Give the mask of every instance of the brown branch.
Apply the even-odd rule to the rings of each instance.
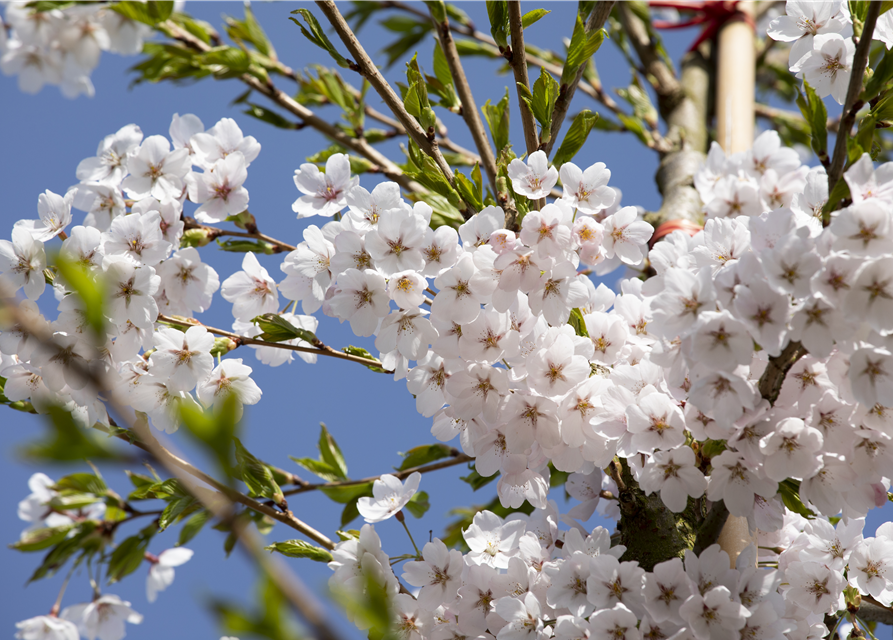
[[[506,55],[512,68],[517,90],[519,106],[528,156],[539,148],[539,139],[533,114],[526,102],[522,98],[520,86],[530,89],[526,55],[515,55],[515,51],[520,52],[525,51],[520,0],[509,0],[508,5],[511,40],[511,49]]]
[[[207,231],[209,240],[213,240],[219,237],[239,237],[255,239],[263,241],[273,245],[274,252],[289,251],[294,251],[296,247],[266,235],[259,232],[239,231],[222,229],[215,227],[198,223],[192,217],[185,217],[185,230],[196,229],[201,229]]]
[[[729,512],[724,502],[721,500],[713,503],[711,508],[706,517],[699,528],[693,549],[694,554],[699,555],[708,547],[716,543],[729,516]]]
[[[467,126],[481,159],[481,165],[488,178],[492,189],[496,192],[496,160],[481,119],[481,115],[474,98],[463,67],[453,38],[449,20],[445,13],[443,21],[439,23],[435,20],[432,9],[431,18],[436,27],[437,34],[459,98],[462,104],[462,110],[461,115]]]
[[[382,367],[381,362],[342,352],[327,346],[320,341],[316,347],[305,347],[298,345],[292,345],[279,342],[269,342],[245,336],[229,331],[209,326],[194,318],[178,317],[170,317],[159,313],[157,321],[174,325],[202,326],[211,334],[229,338],[238,346],[245,345],[263,346],[336,358],[358,363],[363,365],[381,367],[383,373],[393,374],[393,371],[386,370]]]
[[[554,145],[569,108],[577,87],[583,75],[587,61],[582,64],[571,81],[567,84],[562,84],[559,90],[559,95],[556,101],[551,124],[550,137],[543,145],[544,152],[549,155]],[[614,5],[614,0],[598,0],[592,10],[585,26],[586,36],[601,29],[608,18]]]
[[[758,387],[762,397],[774,405],[784,381],[787,373],[794,364],[802,357],[808,353],[799,341],[790,341],[779,355],[770,358],[766,368],[760,378]]]
[[[366,158],[378,166],[383,174],[410,192],[424,193],[428,190],[406,177],[397,165],[363,139],[350,136],[334,125],[324,120],[280,90],[270,81],[263,82],[251,75],[245,74],[239,78],[243,83],[265,96],[279,106],[301,119],[304,124],[311,127],[342,146]],[[211,47],[169,20],[158,26],[162,31],[198,51],[207,52]]]
[[[441,153],[436,139],[430,138],[420,125],[406,110],[402,101],[375,65],[343,17],[333,0],[318,0],[316,3],[335,30],[353,58],[353,69],[362,75],[376,91],[403,126],[409,136],[423,152],[434,160],[443,175],[454,189],[456,185],[455,178],[451,169]],[[473,204],[466,202],[466,211],[471,213],[475,212]]]
[[[843,107],[841,120],[830,167],[828,173],[828,183],[829,193],[832,193],[843,173],[847,156],[847,144],[856,115],[863,103],[858,99],[862,89],[863,77],[866,69],[872,40],[872,36],[880,11],[882,2],[871,2],[869,6],[862,33],[858,40],[852,65],[850,82]],[[826,215],[825,225],[830,222],[830,211]]]
[[[874,621],[889,625],[893,625],[893,608],[885,606],[870,596],[864,596],[856,614],[861,620],[868,621]]]
[[[391,474],[401,480],[406,478],[413,473],[418,472],[422,474],[441,469],[446,468],[473,461],[475,459],[453,449],[452,457],[446,460],[395,472]],[[288,496],[326,488],[331,488],[360,485],[378,480],[382,474],[361,479],[322,483],[303,483],[298,488],[285,491],[284,495]]]

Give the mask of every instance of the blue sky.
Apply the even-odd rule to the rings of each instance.
[[[195,113],[209,128],[222,117],[234,117],[246,135],[256,136],[263,149],[249,171],[250,208],[262,231],[296,245],[308,221],[297,221],[290,205],[298,195],[291,176],[307,156],[328,145],[313,130],[282,131],[244,115],[229,103],[245,89],[235,81],[206,81],[189,86],[141,85],[131,88],[127,69],[138,59],[104,55],[93,75],[96,97],[67,100],[52,86],[33,97],[19,92],[14,78],[0,77],[0,119],[3,125],[0,223],[8,232],[17,219],[36,217],[37,195],[47,188],[60,194],[76,182],[75,169],[81,159],[94,155],[99,140],[128,123],[138,123],[145,135],[166,134],[173,114]],[[244,444],[263,460],[299,472],[287,455],[315,457],[320,422],[325,422],[345,453],[352,478],[384,473],[401,462],[397,452],[431,442],[430,421],[417,414],[405,384],[348,362],[321,358],[315,366],[296,361],[275,369],[262,366],[248,349],[233,354],[255,368],[255,378],[265,394],[261,403],[246,410]],[[177,581],[150,606],[145,599],[146,566],[106,592],[120,595],[146,616],[144,624],[128,629],[128,639],[157,638],[162,634],[216,639],[221,633],[201,601],[213,595],[245,600],[254,588],[254,570],[238,552],[224,559],[223,534],[207,529],[189,546],[197,551],[192,561],[177,570]],[[14,517],[17,502],[27,494],[26,478],[39,469],[55,478],[85,466],[55,467],[35,466],[22,459],[17,448],[44,432],[40,419],[8,411],[0,415],[0,487],[0,539],[13,543],[24,525]],[[623,190],[623,203],[654,209],[661,203],[652,178],[657,167],[655,154],[630,137],[594,132],[575,161],[582,167],[601,160],[612,170],[611,185]],[[15,621],[47,612],[56,598],[62,575],[24,587],[40,556],[0,550],[5,579],[0,586],[0,633],[11,633]],[[418,541],[443,532],[450,508],[487,503],[495,493],[495,484],[475,494],[456,477],[465,473],[461,467],[424,476],[420,488],[430,494],[431,510],[423,520],[407,519]],[[331,64],[325,54],[306,41],[287,18],[293,4],[253,4],[257,17],[270,36],[283,62],[298,70],[313,63]],[[552,12],[527,32],[528,42],[560,51],[562,36],[571,33],[576,3],[547,3]],[[477,103],[500,100],[512,78],[496,74],[500,62],[474,58],[465,62]],[[296,515],[334,538],[342,508],[311,492],[289,501]],[[607,41],[596,57],[605,87],[627,86],[630,72],[612,44]],[[334,347],[356,344],[372,349],[372,341],[354,337],[348,327],[320,314],[319,337]],[[223,12],[241,17],[240,3],[188,3],[187,10],[221,29]],[[307,560],[290,560],[290,565],[312,589],[322,592],[330,571]],[[377,527],[391,556],[412,550],[397,521],[390,520]],[[210,246],[202,254],[224,279],[239,269],[241,255],[216,252]],[[370,53],[378,52],[389,38],[373,18],[360,35]],[[201,320],[228,329],[232,320],[229,304],[219,298]],[[86,601],[91,596],[85,575],[76,574],[63,604]],[[452,138],[467,147],[474,147],[459,116],[444,116]],[[108,470],[109,484],[123,495],[130,486],[120,469]],[[483,4],[463,4],[481,30],[488,25]],[[677,59],[693,35],[674,33],[668,47]],[[175,531],[157,536],[150,550],[156,554],[175,542]],[[278,281],[280,256],[259,256],[262,263]],[[599,107],[578,92],[571,114],[584,107],[597,111]],[[512,138],[518,148],[524,146],[517,113],[513,111]],[[419,56],[423,66],[429,66],[433,40],[425,40]],[[278,525],[269,541],[291,539],[294,532]],[[176,447],[193,456],[197,455],[178,433],[172,439]],[[385,75],[391,80],[404,79],[401,62]],[[364,637],[343,621],[338,622],[354,638]],[[285,80],[276,81],[287,93],[295,88]],[[333,121],[339,115],[330,109],[320,111]],[[386,110],[370,92],[370,105]],[[370,188],[377,181],[364,176],[361,183]],[[397,149],[391,144],[390,156],[397,159]],[[357,83],[346,70],[346,80]]]

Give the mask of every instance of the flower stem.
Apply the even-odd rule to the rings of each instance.
[[[396,519],[402,524],[413,546],[415,553],[417,559],[421,560],[421,554],[406,523],[402,510],[395,514]]]

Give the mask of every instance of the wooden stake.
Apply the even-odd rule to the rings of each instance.
[[[718,32],[717,54],[716,131],[717,141],[728,155],[751,149],[754,139],[755,67],[755,37],[752,22],[748,17],[752,15],[752,2],[741,1],[737,5],[740,15],[729,20]],[[742,550],[751,544],[757,545],[756,535],[749,530],[747,518],[729,515],[718,539],[721,548],[729,555],[731,567],[735,567],[736,561]]]

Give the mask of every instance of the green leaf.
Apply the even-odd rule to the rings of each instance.
[[[589,337],[588,331],[585,322],[582,311],[578,308],[571,309],[571,311],[568,323],[573,327],[577,336]]]
[[[437,443],[435,444],[423,445],[415,447],[402,454],[404,458],[398,470],[400,471],[424,465],[434,461],[448,457],[452,455],[452,448],[445,444]]]
[[[491,27],[491,33],[501,51],[508,46],[509,18],[507,3],[501,0],[487,0],[486,5],[489,20]]]
[[[350,68],[351,63],[339,53],[328,38],[318,22],[311,12],[306,9],[296,9],[290,13],[303,17],[307,24],[306,29],[297,18],[288,18],[299,26],[303,35],[314,44],[319,47],[328,52],[340,67],[345,68]]]
[[[578,14],[572,38],[568,48],[566,61],[562,70],[561,85],[569,85],[582,65],[586,63],[598,49],[605,38],[606,33],[603,28],[587,33],[583,19]]]
[[[551,11],[544,9],[535,9],[526,13],[522,17],[522,25],[525,30],[534,24],[547,14],[551,13]]]
[[[236,449],[236,462],[241,479],[247,485],[252,496],[266,497],[279,504],[284,503],[284,496],[281,489],[275,481],[269,468],[259,460],[244,447],[238,438],[233,438]]]
[[[60,254],[56,257],[55,265],[66,284],[84,303],[83,310],[84,318],[87,324],[97,336],[105,336],[104,295],[101,286],[85,265],[71,261]]]
[[[475,184],[471,181],[460,171],[455,171],[456,187],[463,200],[470,203],[478,210],[484,209],[482,194],[477,188]]]
[[[92,520],[87,520],[76,524],[68,536],[52,548],[43,559],[41,564],[30,577],[28,582],[32,582],[54,573],[66,563],[76,553],[80,551],[82,555],[95,553],[103,543],[101,536],[95,534],[99,523]]]
[[[560,168],[563,164],[570,161],[582,147],[585,143],[590,133],[598,119],[598,114],[583,109],[574,119],[553,159],[553,164],[556,168]]]
[[[236,47],[222,46],[218,46],[196,56],[196,58],[201,66],[214,66],[219,65],[234,74],[241,74],[247,72],[250,64],[250,59],[245,50]]]
[[[77,425],[71,414],[61,407],[54,406],[49,409],[49,433],[21,447],[21,455],[32,460],[66,462],[64,461],[103,460],[119,459],[121,457],[108,445],[108,438],[102,437],[95,431],[88,431]]]
[[[171,15],[173,11],[174,5],[174,1],[160,1],[150,0],[147,2],[127,1],[119,2],[111,5],[110,8],[120,14],[132,20],[138,21],[153,27],[159,23],[168,19]]]
[[[826,160],[828,156],[827,151],[827,110],[823,100],[819,98],[815,91],[808,83],[804,82],[805,96],[799,92],[796,102],[811,132],[811,145],[814,151],[821,160]]]
[[[343,504],[347,504],[353,501],[360,497],[371,497],[373,494],[372,490],[373,482],[366,482],[364,483],[346,485],[335,487],[321,487],[320,490],[328,497],[335,502]]]
[[[541,124],[543,142],[547,142],[551,137],[551,130],[552,116],[560,89],[558,82],[543,68],[541,68],[539,77],[534,83],[530,101],[528,104],[535,118]]]
[[[267,36],[257,21],[249,4],[244,5],[245,15],[244,21],[239,21],[232,19],[228,19],[227,33],[234,41],[246,41],[254,45],[257,50],[263,55],[275,60],[276,56],[275,51]]]
[[[308,558],[317,562],[331,562],[333,558],[331,553],[325,549],[314,546],[302,540],[295,539],[286,541],[274,543],[264,547],[264,549],[273,552],[277,552],[288,557],[295,558]]]
[[[107,576],[110,584],[117,582],[140,567],[144,559],[151,537],[139,534],[127,538],[118,545],[112,553],[108,563]]]
[[[64,540],[76,525],[72,523],[58,526],[26,531],[18,541],[8,546],[18,551],[26,552],[30,552],[43,550],[55,545]]]
[[[381,365],[379,360],[371,355],[371,353],[364,348],[352,346],[349,346],[342,348],[342,352],[355,356],[370,360],[370,364],[364,364],[367,368],[374,372],[381,373],[386,373],[386,370]]]
[[[179,535],[177,546],[185,545],[197,535],[208,521],[211,515],[209,511],[203,509],[196,512],[184,523]]]
[[[491,476],[487,477],[480,476],[477,471],[473,469],[468,476],[459,477],[460,479],[470,485],[473,491],[477,491],[484,486],[495,480],[500,476],[499,471]]]
[[[84,493],[90,493],[101,496],[106,494],[108,490],[107,486],[103,479],[95,474],[85,473],[74,473],[59,479],[54,485],[54,489],[61,491],[69,490]]]
[[[172,499],[165,508],[159,518],[158,525],[159,530],[164,530],[180,518],[196,510],[200,504],[198,500],[191,496],[183,496]]]
[[[348,524],[360,516],[357,505],[357,499],[354,499],[346,504],[342,512],[340,524],[341,528],[343,528]]]
[[[172,13],[170,20],[206,44],[211,44],[211,34],[213,27],[208,23],[204,21],[195,19],[187,14],[183,13]]]
[[[346,462],[340,449],[336,442],[327,429],[325,423],[320,423],[321,431],[318,443],[322,461],[327,464],[339,474],[339,479],[347,479],[348,470]]]
[[[497,153],[501,152],[509,143],[509,92],[506,86],[505,95],[496,105],[491,105],[490,99],[485,103],[482,110],[489,127]],[[488,1],[488,5],[497,3]]]
[[[407,504],[405,505],[404,509],[408,511],[416,518],[420,518],[429,510],[430,506],[428,494],[425,491],[421,491],[414,494]]]
[[[788,479],[778,484],[778,492],[781,497],[784,504],[788,509],[808,519],[814,519],[817,515],[805,505],[799,495],[800,482],[796,480]]]
[[[209,450],[215,454],[219,468],[228,475],[231,467],[231,459],[232,441],[236,431],[236,418],[238,410],[238,397],[234,394],[228,393],[221,403],[213,410],[202,411],[199,406],[183,403],[179,407],[180,419],[187,433]]]
[[[334,482],[342,479],[339,475],[338,470],[323,462],[308,457],[301,458],[289,456],[297,464],[327,481]]]
[[[280,342],[288,340],[297,339],[302,340],[312,345],[319,344],[319,340],[312,331],[296,327],[280,315],[273,313],[269,313],[254,317],[251,322],[258,326],[263,332],[257,337],[267,342]]]
[[[620,113],[622,114],[616,114],[618,119],[624,126],[626,130],[634,134],[642,142],[647,145],[649,141],[648,135],[645,128],[645,123],[638,117]]]
[[[271,255],[278,252],[278,248],[271,244],[260,241],[238,240],[229,240],[225,241],[217,239],[217,243],[221,250],[229,252],[234,252],[243,253],[252,252],[260,254]]]
[[[249,102],[246,109],[243,110],[243,113],[278,128],[290,130],[300,129],[300,125],[275,112],[258,105]]]
[[[353,539],[359,539],[361,533],[357,530],[348,530],[344,531],[339,529],[336,533],[342,541],[345,541]]]

